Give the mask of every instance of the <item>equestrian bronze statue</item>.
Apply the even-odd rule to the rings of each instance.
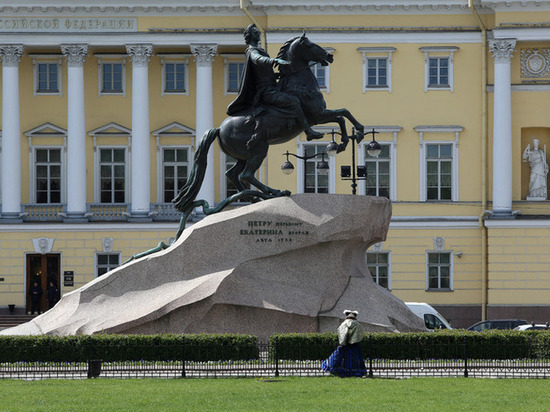
[[[345,125],[345,117],[355,126],[359,142],[363,136],[364,128],[347,109],[328,110],[316,79],[309,65],[319,63],[325,66],[333,62],[333,56],[317,44],[311,42],[305,34],[288,40],[281,48],[276,58],[272,58],[259,46],[260,34],[255,25],[250,25],[244,32],[245,41],[248,45],[242,83],[238,97],[228,108],[229,117],[217,128],[211,129],[205,133],[196,150],[193,167],[188,181],[173,201],[175,207],[187,217],[194,208],[202,206],[206,214],[216,212],[237,199],[254,197],[263,199],[290,195],[290,191],[274,189],[259,181],[254,175],[266,157],[270,145],[288,142],[304,131],[308,140],[320,139],[324,135],[311,129],[312,125],[337,122],[341,132],[341,142],[338,146],[338,152],[344,151],[349,141]],[[222,202],[215,208],[210,209],[205,200],[196,200],[205,175],[208,149],[216,138],[223,152],[237,160],[236,164],[226,172],[227,178],[235,185],[239,192]],[[273,66],[278,66],[279,74],[275,74]],[[253,185],[259,191],[246,188]]]

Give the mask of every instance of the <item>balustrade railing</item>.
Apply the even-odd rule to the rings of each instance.
[[[23,221],[28,222],[49,222],[62,221],[64,217],[66,217],[66,204],[43,204],[39,203],[37,204],[22,204],[22,215]]]
[[[125,203],[93,203],[87,205],[87,212],[85,216],[91,221],[126,221],[130,215],[129,210],[129,205]]]

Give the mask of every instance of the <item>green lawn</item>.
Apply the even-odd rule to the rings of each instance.
[[[320,377],[316,378],[238,379],[190,379],[88,380],[79,381],[49,380],[32,382],[9,380],[0,381],[0,411],[132,411],[139,410],[162,411],[189,410],[204,411],[347,411],[351,410],[374,411],[499,411],[550,411],[550,380],[436,378],[419,378],[399,380]]]

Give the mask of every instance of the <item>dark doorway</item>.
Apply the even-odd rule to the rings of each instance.
[[[36,280],[42,292],[40,296],[39,307],[39,311],[42,312],[46,311],[49,307],[48,302],[48,286],[51,281],[59,290],[60,286],[60,254],[27,254],[27,264],[26,289],[27,293],[26,302],[26,312],[29,313],[32,305],[30,292]]]

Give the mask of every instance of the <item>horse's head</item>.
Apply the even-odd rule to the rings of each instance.
[[[310,41],[304,32],[301,36],[293,38],[282,47],[278,57],[291,61],[292,64],[296,66],[303,65],[307,65],[311,62],[319,63],[324,66],[327,66],[328,64],[333,62],[333,55],[320,46]],[[284,53],[284,57],[280,55]]]

